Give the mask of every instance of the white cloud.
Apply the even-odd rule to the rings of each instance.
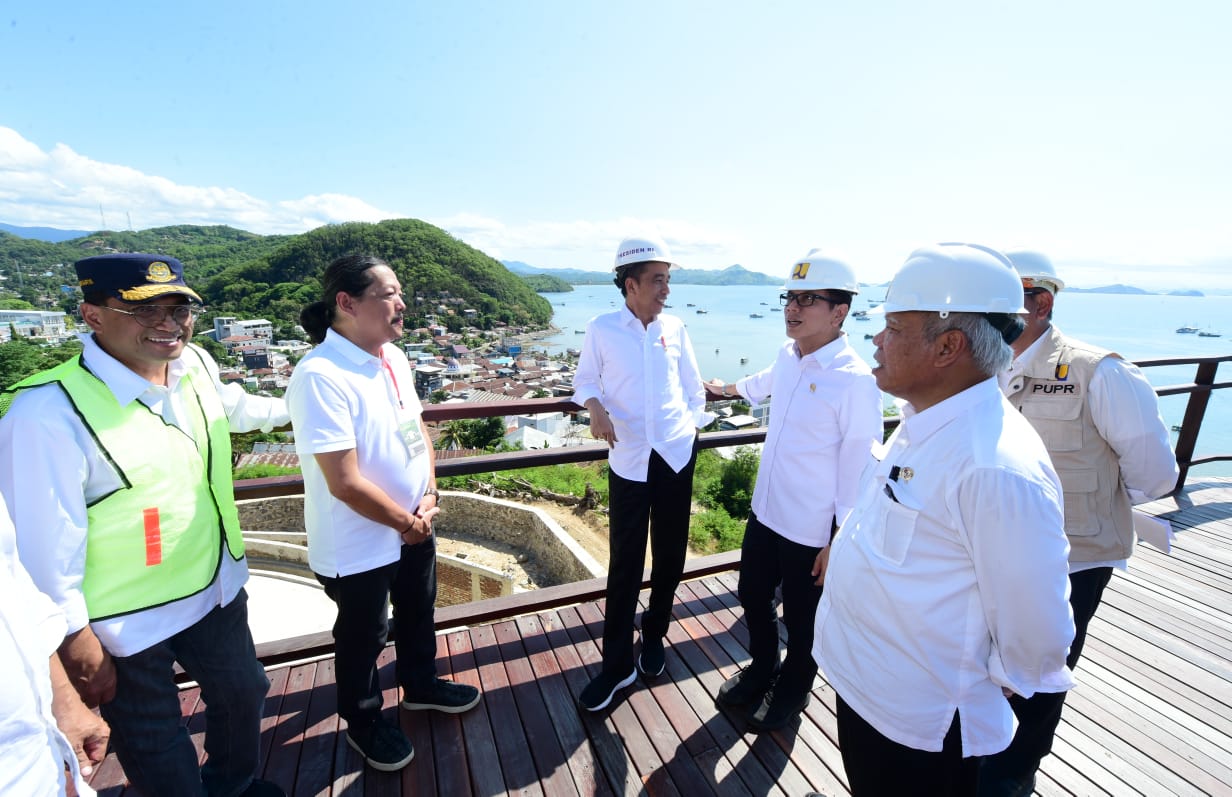
[[[519,224],[510,224],[497,219],[473,214],[456,215],[431,221],[460,239],[494,257],[509,260],[523,260],[535,266],[555,268],[566,267],[599,270],[608,269],[620,239],[643,231],[654,232],[664,237],[676,257],[686,267],[712,268],[732,264],[734,254],[742,245],[740,238],[728,231],[678,220],[623,217],[606,220],[561,222],[535,221]]]
[[[223,224],[263,234],[296,233],[330,223],[360,220],[369,221],[398,217],[397,213],[383,211],[353,197],[325,194],[271,203],[233,188],[213,186],[187,186],[125,166],[95,161],[60,143],[46,153],[10,128],[0,127],[0,219],[16,225],[96,229],[105,221],[107,227],[118,230],[131,224],[138,229],[179,224]]]

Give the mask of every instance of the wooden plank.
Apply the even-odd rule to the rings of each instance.
[[[401,709],[399,704],[398,716],[401,728],[413,745],[415,757],[410,765],[400,772],[401,789],[403,794],[430,794],[436,792],[436,741],[438,734],[449,735],[449,728],[457,729],[456,716],[434,711],[424,710],[413,711]],[[435,640],[436,646],[434,661],[438,677],[449,677],[450,671],[447,645],[443,636],[438,635]],[[396,700],[402,700],[400,692]],[[461,771],[466,772],[464,764]]]
[[[611,795],[610,787],[599,771],[599,765],[578,713],[578,708],[549,642],[548,635],[551,628],[561,628],[560,621],[553,612],[519,617],[516,622],[530,669],[529,676],[538,687],[545,717],[550,719],[549,725],[565,758],[563,763],[573,781],[575,792],[588,795]],[[537,730],[531,736],[537,741],[542,737]],[[519,679],[525,676],[519,672]]]
[[[276,726],[273,730],[273,741],[264,766],[266,778],[286,787],[294,783],[299,762],[300,747],[302,743],[317,665],[312,663],[290,668]]]
[[[734,672],[736,668],[723,649],[707,636],[694,615],[683,616],[684,607],[678,607],[677,621],[669,626],[668,638],[675,655],[668,658],[668,670],[677,686],[703,722],[706,733],[713,742],[714,749],[722,753],[725,767],[703,771],[719,793],[729,790],[748,790],[755,794],[786,794],[776,782],[775,774],[753,753],[749,739],[743,732],[743,721],[715,708],[714,699],[726,676],[716,664],[715,659],[726,660],[726,668]],[[718,762],[716,757],[705,751],[705,760]],[[734,774],[736,780],[720,773],[727,770]],[[699,601],[699,610],[706,611]]]
[[[500,767],[503,772],[506,791],[517,790],[521,793],[538,794],[542,793],[520,713],[514,698],[503,661],[494,625],[486,625],[470,630],[476,662],[484,688],[484,703],[490,716]]]
[[[614,790],[627,794],[637,794],[643,790],[646,778],[663,764],[628,704],[628,693],[641,687],[636,681],[606,709],[600,712],[581,712]],[[590,603],[559,611],[564,628],[585,670],[585,676],[581,683],[582,687],[601,672],[602,658],[595,638],[591,636],[591,628],[601,633],[602,614],[598,604]],[[632,765],[631,770],[607,770],[609,762],[619,765],[625,762],[624,755]],[[610,748],[622,748],[624,756],[616,756]]]
[[[382,695],[382,719],[393,725],[400,725],[398,704],[400,697],[395,670],[395,649],[388,645],[377,657],[378,677]],[[363,792],[368,797],[401,797],[401,774],[396,772],[383,772],[370,768],[365,768]]]
[[[305,725],[297,756],[298,762],[292,789],[288,782],[271,776],[267,771],[266,778],[279,784],[289,793],[304,795],[328,795],[332,789],[334,749],[339,743],[346,744],[339,730],[340,722],[337,712],[337,692],[335,676],[335,662],[331,659],[319,661],[315,666],[315,677],[309,697]]]
[[[489,714],[490,697],[487,685],[483,683],[475,655],[475,643],[469,631],[459,631],[446,635],[455,681],[478,687],[484,695],[479,704],[474,710],[458,715],[466,751],[466,763],[469,769],[470,788],[473,793],[484,795],[504,793],[505,785]],[[450,766],[443,755],[449,751],[443,746],[438,746],[437,763],[440,793],[451,793],[446,779],[447,775],[453,779],[459,773],[451,772],[457,765]]]
[[[1195,751],[1189,749],[1184,756],[1160,741],[1170,737],[1148,718],[1134,712],[1132,706],[1123,706],[1092,690],[1084,692],[1079,689],[1067,697],[1064,715],[1068,723],[1143,773],[1141,783],[1154,782],[1160,784],[1163,794],[1211,794],[1221,789],[1222,782],[1199,765]],[[1203,762],[1214,767],[1219,765],[1203,756]]]
[[[506,674],[509,689],[522,721],[522,727],[527,743],[526,747],[533,761],[537,782],[543,792],[553,795],[579,794],[566,764],[567,757],[556,733],[548,707],[537,681],[526,650],[523,646],[519,623],[506,621],[493,626]]]
[[[592,713],[576,708],[576,700],[591,678],[586,663],[600,661],[597,649],[587,636],[582,650],[574,641],[569,629],[583,625],[574,608],[560,609],[553,615],[539,614],[548,641],[549,649],[553,652],[574,704],[576,714],[587,734],[599,767],[598,774],[602,776],[613,793],[638,795],[640,780],[629,775],[637,770],[626,745],[618,743],[602,712]],[[554,618],[554,622],[548,622],[548,616]]]

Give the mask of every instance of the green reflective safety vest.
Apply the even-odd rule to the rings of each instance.
[[[238,562],[245,554],[233,493],[229,423],[217,391],[198,353],[190,347],[184,351],[185,372],[180,395],[192,437],[137,400],[121,407],[110,389],[83,365],[80,355],[14,385],[0,403],[0,414],[7,411],[17,391],[51,383],[63,390],[124,486],[87,506],[88,528],[83,592],[91,622],[166,604],[202,591],[214,581],[219,569],[224,538],[230,556]]]

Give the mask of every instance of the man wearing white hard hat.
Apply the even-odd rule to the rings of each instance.
[[[749,632],[751,663],[724,683],[715,699],[718,705],[745,712],[748,725],[758,733],[786,727],[808,704],[817,668],[812,656],[813,622],[822,590],[819,561],[832,533],[854,506],[859,478],[873,444],[882,441],[881,395],[868,365],[853,349],[841,328],[859,288],[853,270],[842,257],[815,248],[792,264],[781,295],[787,339],[771,366],[730,386],[712,381],[710,390],[724,397],[740,396],[755,404],[771,397],[771,417],[743,540],[738,593]],[[781,589],[787,652],[780,664],[775,589]]]
[[[1007,258],[993,250],[969,244],[943,244],[916,249],[893,278],[884,303],[885,328],[875,336],[874,376],[880,389],[904,400],[903,421],[884,445],[876,445],[853,510],[827,550],[828,566],[816,620],[814,655],[836,693],[839,743],[852,795],[923,794],[973,795],[978,787],[979,757],[1003,750],[1012,739],[1014,716],[1004,695],[1064,691],[1074,683],[1064,661],[1074,630],[1067,598],[1066,561],[1069,549],[1063,529],[1060,483],[1039,436],[1001,394],[996,377],[1010,363],[1010,343],[1022,329],[1022,287]]]
[[[1070,602],[1077,632],[1066,662],[1072,670],[1079,660],[1089,625],[1115,568],[1125,569],[1135,541],[1131,505],[1165,495],[1176,487],[1178,470],[1168,428],[1159,412],[1157,396],[1140,369],[1114,353],[1064,335],[1051,321],[1056,297],[1065,286],[1048,256],[1027,249],[1007,252],[1023,283],[1026,330],[1013,344],[1015,359],[1000,376],[1002,390],[1041,435],[1064,489],[1065,527],[1071,546],[1069,561]],[[1010,700],[1019,724],[1010,748],[982,762],[981,795],[1027,795],[1033,792],[1036,772],[1043,757],[1048,754],[1062,711],[1065,693],[1041,693],[1029,698],[1015,696]]]
[[[579,695],[579,705],[590,712],[606,708],[619,690],[633,683],[639,670],[646,679],[660,675],[665,667],[664,639],[671,617],[673,597],[683,569],[688,532],[697,431],[713,418],[705,410],[705,392],[690,339],[681,319],[661,313],[669,292],[671,254],[663,239],[652,236],[622,240],[615,259],[615,281],[626,301],[621,309],[597,316],[588,323],[574,382],[574,401],[589,410],[592,436],[609,444],[610,546],[602,670]],[[653,560],[650,601],[641,622],[641,651],[634,661],[634,623],[648,536]]]

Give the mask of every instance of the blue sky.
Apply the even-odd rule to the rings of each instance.
[[[140,229],[177,223],[226,224],[262,233],[299,232],[334,221],[424,218],[493,256],[542,266],[607,269],[619,238],[648,227],[664,234],[686,267],[719,268],[735,263],[776,275],[814,245],[844,252],[865,281],[886,280],[915,246],[944,239],[1033,246],[1050,253],[1071,285],[1232,288],[1232,5],[1222,0],[975,2],[568,2],[196,2],[61,2],[7,0],[0,11],[0,222],[78,229]]]

